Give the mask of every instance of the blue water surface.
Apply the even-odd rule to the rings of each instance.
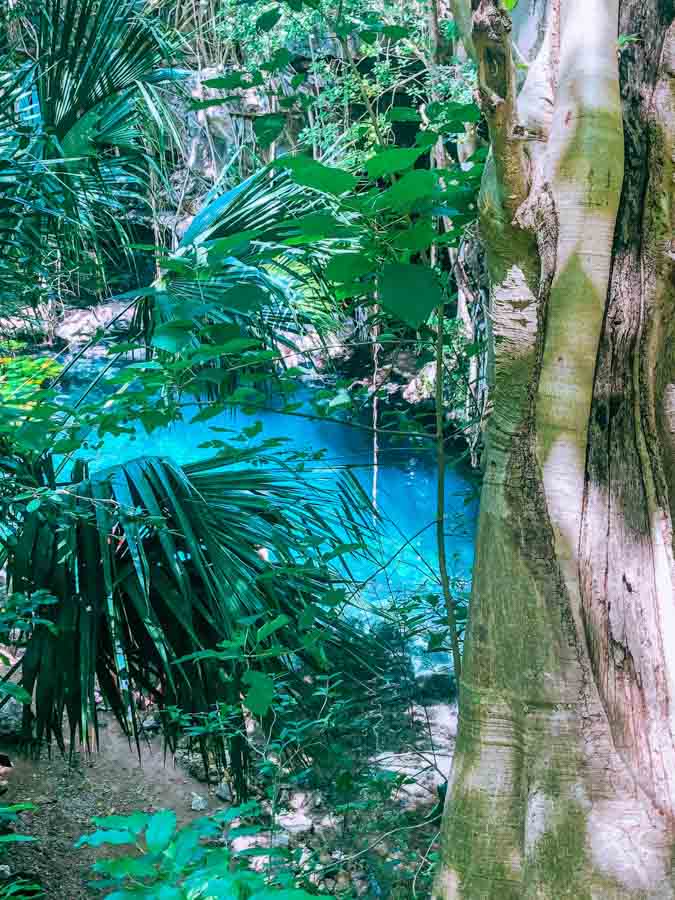
[[[373,533],[370,559],[355,558],[349,561],[350,571],[357,580],[368,585],[359,595],[376,605],[416,593],[440,594],[435,519],[436,514],[437,470],[432,443],[409,437],[397,439],[380,436],[377,473],[377,506],[380,517]],[[139,424],[134,435],[106,436],[102,446],[88,462],[92,471],[118,464],[142,455],[164,455],[181,464],[210,456],[215,450],[198,446],[217,437],[229,441],[245,427],[260,421],[263,430],[254,438],[255,442],[270,438],[285,438],[284,449],[312,452],[325,451],[320,466],[337,472],[337,467],[349,465],[368,495],[372,496],[373,474],[373,442],[370,430],[342,422],[286,414],[272,409],[248,414],[241,411],[225,412],[205,422],[190,422],[200,407],[184,410],[184,419],[149,433]],[[446,549],[450,577],[456,591],[467,592],[470,583],[477,507],[478,482],[458,451],[455,458],[448,456],[446,467]],[[311,386],[302,388],[292,399],[304,401],[303,410],[310,414]],[[232,429],[232,435],[212,431],[213,427]],[[77,391],[71,388],[70,397],[77,396]]]

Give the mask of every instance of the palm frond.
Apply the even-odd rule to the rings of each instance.
[[[181,467],[165,458],[142,457],[62,488],[58,512],[45,507],[26,516],[10,554],[8,569],[13,590],[28,594],[47,586],[60,602],[43,613],[53,619],[53,627],[38,626],[29,642],[23,662],[23,685],[34,697],[33,736],[64,742],[62,723],[65,714],[71,729],[87,742],[97,722],[95,692],[97,681],[124,728],[132,735],[138,728],[134,691],[154,695],[163,705],[203,712],[226,694],[240,664],[292,676],[300,663],[320,669],[326,662],[325,642],[349,640],[351,631],[322,600],[345,579],[324,560],[347,540],[364,547],[369,520],[357,511],[365,507],[359,483],[345,472],[336,488],[283,467],[251,467],[245,452],[235,465],[216,458]],[[259,627],[273,619],[283,624],[258,646],[251,639]],[[214,653],[217,647],[239,647],[241,654]]]
[[[263,342],[274,343],[282,330],[299,333],[307,322],[336,327],[335,304],[330,301],[321,274],[335,247],[356,244],[354,222],[337,208],[333,198],[294,183],[287,173],[269,165],[228,191],[212,190],[183,237],[176,251],[165,259],[162,277],[138,300],[134,326],[150,344],[156,329],[172,322],[192,320],[196,329],[212,324],[239,325],[244,333],[257,335]],[[306,226],[312,216],[328,224],[328,236]],[[196,337],[189,346],[199,346]]]
[[[135,0],[47,0],[38,6],[30,33],[35,39],[35,60],[0,72],[0,158],[3,162],[0,201],[2,216],[0,241],[5,251],[0,280],[0,296],[6,300],[19,293],[19,305],[25,300],[22,282],[30,282],[33,295],[47,294],[55,278],[66,279],[69,272],[93,273],[99,287],[105,276],[105,249],[108,243],[127,243],[125,223],[129,221],[129,209],[145,209],[150,162],[143,139],[143,120],[170,121],[166,105],[161,102],[154,84],[177,79],[177,71],[159,67],[172,49],[141,15],[143,4]],[[35,278],[25,278],[26,266],[34,268]]]

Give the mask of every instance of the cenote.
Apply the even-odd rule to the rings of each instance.
[[[235,408],[204,421],[191,421],[201,408],[196,404],[182,408],[182,420],[149,432],[138,422],[132,435],[106,436],[96,453],[83,451],[78,455],[86,457],[92,472],[144,455],[159,455],[184,463],[212,455],[215,450],[205,445],[217,438],[248,441],[242,430],[258,422],[262,429],[250,440],[254,444],[269,438],[283,439],[282,450],[316,454],[323,450],[321,458],[312,465],[320,470],[323,484],[346,466],[353,472],[368,497],[372,496],[374,468],[372,431],[361,421],[315,417],[310,404],[314,383],[304,384],[293,396],[294,403],[301,402],[301,409],[287,414],[271,399],[269,408],[250,413]],[[380,432],[376,479],[378,519],[371,533],[368,561],[357,555],[347,560],[352,577],[364,587],[357,594],[363,603],[362,612],[370,606],[381,609],[387,602],[417,595],[441,594],[435,528],[437,469],[432,442],[412,437],[392,437]],[[470,583],[477,512],[479,479],[469,466],[461,449],[450,444],[445,475],[445,525],[448,571],[455,595],[466,596]],[[71,400],[79,396],[80,377],[69,379],[68,395]],[[105,395],[105,386],[101,386],[101,400]],[[85,363],[88,376],[92,371]]]

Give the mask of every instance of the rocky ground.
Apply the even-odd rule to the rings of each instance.
[[[39,879],[46,889],[46,896],[80,900],[101,895],[88,883],[92,862],[103,853],[99,850],[73,848],[79,836],[92,830],[91,817],[172,808],[177,812],[179,827],[206,813],[232,804],[228,786],[212,778],[208,784],[200,760],[180,753],[178,761],[164,754],[162,736],[151,727],[140,758],[112,718],[105,717],[98,752],[90,755],[76,750],[70,760],[56,751],[38,760],[19,755],[11,744],[0,745],[0,751],[10,755],[13,766],[1,773],[7,781],[1,801],[6,804],[31,802],[36,809],[22,814],[14,830],[37,838],[34,843],[9,845],[0,864],[8,865],[12,876],[22,872]],[[364,897],[377,896],[369,870],[363,863],[363,838],[355,820],[350,834],[345,834],[345,817],[328,807],[319,791],[289,790],[283,792],[276,815],[275,833],[238,839],[237,851],[268,843],[302,849],[303,857],[320,870],[340,862],[342,869],[322,886],[330,892],[340,887],[340,877]],[[396,753],[380,753],[374,762],[384,770],[410,776],[383,810],[382,827],[367,837],[376,858],[399,853],[399,829],[390,824],[406,821],[405,816],[426,815],[438,802],[437,786],[443,782],[449,770],[456,729],[456,709],[437,705],[415,709],[424,737],[418,745]],[[412,858],[418,858],[421,852],[412,839],[406,845]],[[428,842],[428,828],[419,834]]]
[[[141,759],[113,720],[107,719],[102,730],[99,753],[89,755],[76,750],[71,761],[56,750],[38,760],[21,756],[11,744],[3,749],[11,758],[13,767],[4,774],[9,786],[1,799],[6,804],[31,802],[36,810],[21,814],[16,831],[36,837],[36,843],[10,845],[4,855],[12,873],[25,872],[38,877],[46,889],[47,898],[61,896],[65,900],[79,900],[101,895],[87,885],[91,866],[101,851],[73,848],[80,835],[92,831],[91,817],[129,813],[137,810],[152,811],[168,807],[176,809],[180,825],[203,813],[192,810],[192,793],[203,796],[208,793],[200,782],[164,756],[161,739],[151,739],[144,745]],[[208,806],[216,809],[214,796]]]

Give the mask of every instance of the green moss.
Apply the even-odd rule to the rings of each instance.
[[[591,888],[588,873],[586,853],[586,815],[579,805],[568,801],[562,808],[562,814],[557,825],[545,833],[537,843],[533,855],[526,865],[524,880],[525,884],[544,886],[545,894],[540,892],[535,895],[556,900],[567,898],[575,900],[592,900]]]
[[[542,791],[550,798],[559,798],[561,790],[561,785],[560,772],[555,764],[546,766],[542,774]]]
[[[507,861],[513,853],[519,854],[519,849],[511,845],[510,839],[511,833],[509,811],[505,809],[502,815],[482,792],[468,791],[455,799],[450,813],[445,841],[445,857],[451,869],[458,874],[463,898],[474,900],[521,900],[522,896],[520,879],[514,878],[514,872]]]

